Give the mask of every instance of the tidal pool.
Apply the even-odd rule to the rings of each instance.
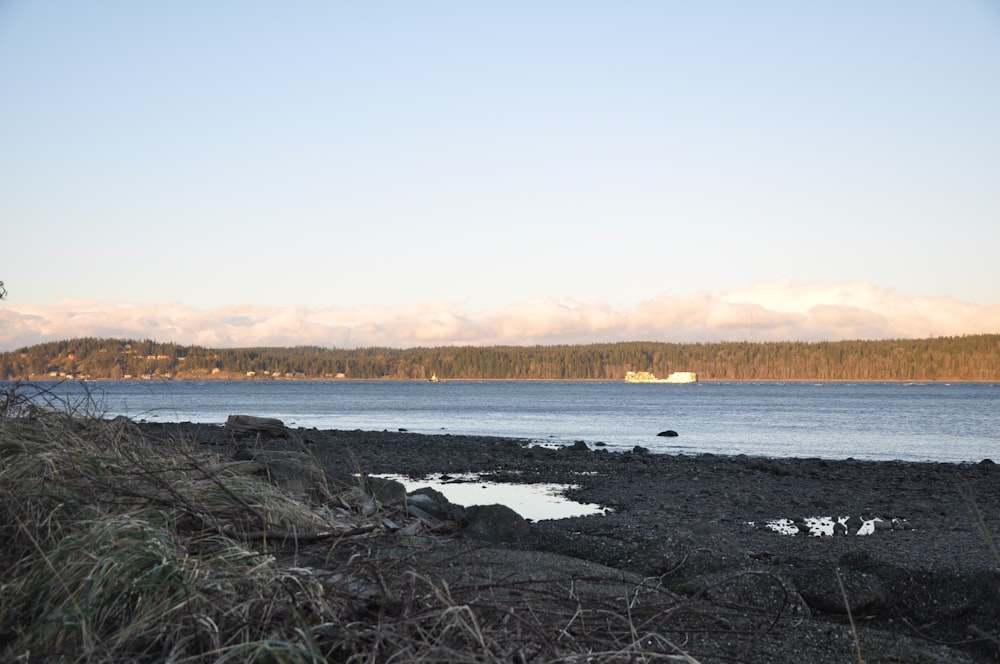
[[[605,509],[601,505],[574,502],[561,494],[575,487],[565,484],[519,484],[482,481],[477,474],[441,477],[426,477],[418,479],[395,475],[378,475],[383,478],[401,482],[409,493],[425,486],[440,492],[452,503],[463,506],[501,504],[509,507],[526,519],[543,520],[605,514]]]

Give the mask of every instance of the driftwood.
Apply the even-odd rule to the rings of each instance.
[[[284,438],[288,436],[289,430],[280,419],[266,418],[247,415],[229,415],[225,427],[234,437],[260,436],[264,439],[279,438]]]
[[[296,540],[301,543],[313,542],[337,538],[352,537],[372,532],[382,527],[381,523],[371,523],[343,530],[308,533],[303,533],[291,531],[275,530],[265,530],[246,532],[234,532],[221,529],[217,532],[247,540],[261,540],[265,539],[282,540]]]

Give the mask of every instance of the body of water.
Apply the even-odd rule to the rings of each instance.
[[[107,416],[122,415],[152,421],[186,421],[222,424],[231,413],[280,418],[289,426],[355,430],[405,429],[417,433],[509,436],[562,446],[580,440],[621,451],[639,445],[657,453],[789,456],[891,460],[970,462],[990,458],[1000,461],[1000,383],[738,383],[704,382],[682,385],[605,382],[445,381],[436,383],[408,381],[205,381],[127,381],[46,384],[52,396],[80,405],[88,394],[94,411]],[[669,428],[680,434],[672,439],[655,435]]]

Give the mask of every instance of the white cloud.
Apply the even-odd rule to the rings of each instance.
[[[22,305],[9,301],[0,306],[0,349],[8,350],[41,342],[82,336],[145,338],[214,347],[317,345],[331,347],[589,343],[630,340],[690,342],[703,341],[752,341],[908,338],[1000,332],[1000,304],[973,304],[946,297],[911,297],[861,281],[823,286],[775,281],[728,293],[700,292],[685,296],[658,296],[630,308],[617,308],[598,302],[542,298],[477,312],[458,302],[431,302],[379,308],[315,308],[236,305],[210,310],[195,309],[178,303],[121,304],[96,301],[68,301],[47,305]]]

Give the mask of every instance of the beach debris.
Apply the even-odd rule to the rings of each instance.
[[[426,511],[417,506],[409,503],[406,508],[407,514],[415,518],[429,528],[434,529],[441,527],[443,522]]]

